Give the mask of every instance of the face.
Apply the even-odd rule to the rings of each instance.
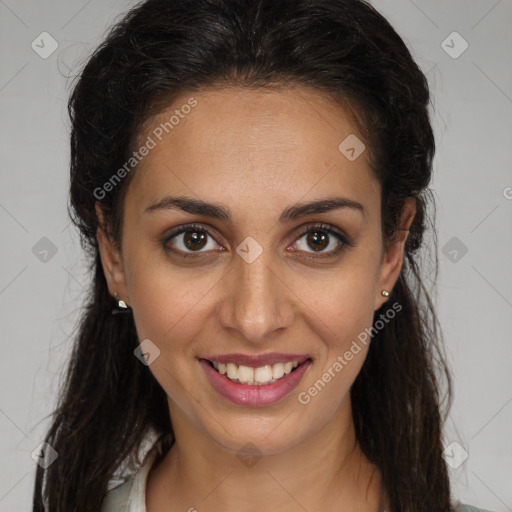
[[[380,290],[391,290],[400,272],[405,234],[384,253],[380,219],[381,189],[370,169],[367,150],[358,157],[340,143],[349,136],[362,138],[347,114],[327,97],[305,88],[268,91],[211,89],[178,98],[166,111],[150,120],[139,140],[151,147],[140,162],[126,193],[121,246],[119,252],[100,229],[98,235],[103,265],[110,290],[131,305],[140,342],[144,341],[151,362],[150,369],[167,394],[173,425],[182,424],[234,452],[251,442],[263,453],[277,453],[309,439],[328,426],[339,429],[339,423],[350,417],[350,388],[360,370],[371,342],[361,343],[361,334],[371,327],[374,313],[386,300]],[[302,362],[293,372],[265,385],[234,383],[207,363],[227,355],[225,362],[242,362],[243,377],[252,380],[252,367],[268,366],[254,375],[263,383],[288,368],[276,361]],[[408,227],[414,214],[413,202],[405,205],[402,227]],[[264,357],[252,362],[250,356]]]

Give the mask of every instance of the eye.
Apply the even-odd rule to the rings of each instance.
[[[180,226],[180,227],[163,240],[164,249],[170,246],[172,251],[183,257],[189,257],[189,254],[179,254],[182,253],[199,253],[206,252],[209,250],[219,248],[223,250],[219,245],[213,242],[213,237],[208,229],[202,226],[191,224]],[[207,246],[210,243],[210,247]],[[210,238],[210,242],[208,240]]]
[[[342,233],[325,224],[319,224],[310,226],[300,233],[298,240],[293,246],[293,251],[298,250],[311,254],[320,253],[320,257],[326,257],[334,255],[342,251],[347,246],[352,247],[353,245],[346,236]],[[312,251],[307,250],[308,246]],[[301,241],[304,237],[305,241]]]

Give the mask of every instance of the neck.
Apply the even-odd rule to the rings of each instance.
[[[259,441],[259,447],[248,443],[244,445],[244,453],[231,451],[215,442],[169,404],[176,441],[170,450],[151,471],[148,478],[146,496],[147,512],[155,512],[179,510],[218,511],[232,512],[236,511],[259,512],[263,510],[278,510],[282,512],[305,510],[350,510],[356,512],[378,512],[380,505],[380,476],[376,467],[364,456],[356,439],[349,400],[324,428],[303,442],[278,453],[269,453],[263,442]]]

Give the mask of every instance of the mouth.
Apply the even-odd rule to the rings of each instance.
[[[288,361],[285,363],[278,363],[270,365],[259,366],[255,368],[250,366],[240,365],[233,363],[221,363],[214,361],[206,360],[214,370],[221,374],[226,376],[230,381],[239,384],[243,384],[251,386],[263,386],[267,384],[272,384],[293,372],[302,364],[312,358],[308,358],[301,361]]]
[[[284,362],[279,362],[255,367],[239,364],[232,362],[227,363],[205,359],[203,360],[219,374],[223,375],[233,383],[251,386],[262,386],[272,384],[284,378],[288,375],[298,370],[300,366],[307,362],[312,363],[312,357],[307,357],[300,360],[296,359]]]
[[[233,353],[232,355],[216,357],[211,359],[199,358],[199,363],[213,389],[220,395],[231,402],[240,405],[253,407],[268,406],[276,404],[287,397],[298,385],[313,363],[313,359],[308,356],[274,354],[270,356],[242,357]],[[246,365],[238,364],[233,361],[236,357],[238,361],[243,358]],[[262,362],[275,363],[261,366]]]

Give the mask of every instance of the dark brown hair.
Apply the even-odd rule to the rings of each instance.
[[[382,187],[382,228],[386,243],[400,230],[399,219],[405,198],[415,197],[417,211],[406,242],[403,268],[389,299],[402,305],[402,311],[374,335],[367,358],[351,389],[356,436],[366,456],[379,467],[393,512],[451,512],[449,477],[442,454],[443,399],[448,413],[451,401],[451,384],[443,349],[442,338],[432,301],[420,274],[420,247],[424,248],[425,231],[434,225],[426,210],[433,197],[429,188],[435,144],[428,113],[429,97],[428,83],[401,38],[381,15],[366,2],[358,0],[149,0],[133,8],[117,23],[87,63],[75,85],[68,105],[72,122],[70,214],[80,233],[82,246],[90,258],[92,284],[78,328],[76,342],[46,441],[60,454],[57,460],[45,470],[37,468],[32,512],[98,512],[110,479],[123,462],[139,451],[143,438],[151,429],[173,442],[165,391],[132,353],[139,343],[132,315],[111,315],[114,302],[109,293],[99,257],[96,233],[98,222],[94,207],[99,195],[95,194],[129,158],[143,123],[180,94],[213,86],[261,87],[303,85],[326,93],[332,100],[350,104],[372,156],[372,168]],[[124,194],[136,167],[124,180],[99,199],[114,241],[120,242]],[[434,282],[437,272],[437,254],[428,273]],[[429,263],[422,258],[422,271]],[[432,228],[434,248],[438,245]],[[376,320],[384,307],[374,313]]]

